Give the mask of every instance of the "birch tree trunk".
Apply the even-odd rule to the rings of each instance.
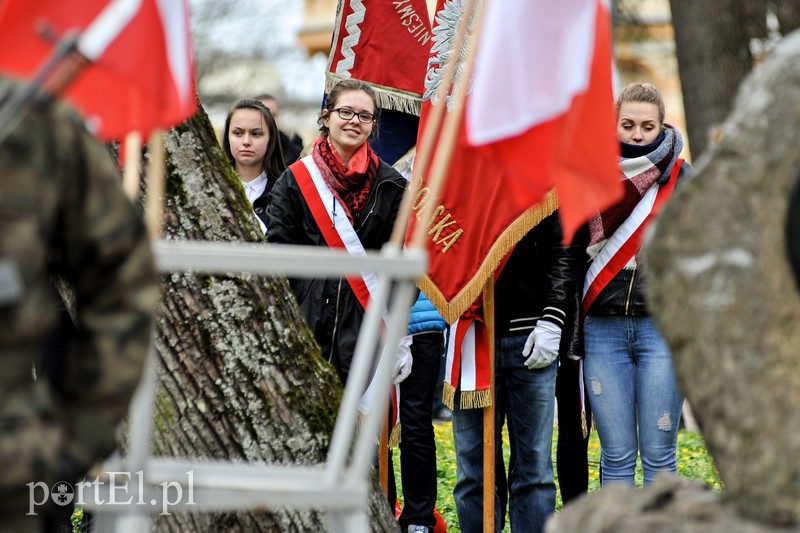
[[[222,276],[185,274],[164,274],[156,343],[160,363],[153,441],[154,455],[305,465],[322,462],[326,454],[343,389],[332,367],[319,356],[319,349],[303,319],[286,280],[248,275]],[[238,179],[222,151],[203,109],[192,119],[166,134],[167,174],[163,228],[165,239],[223,241],[260,241],[264,239]],[[274,510],[217,514],[175,514],[158,518],[155,530],[187,532],[254,531],[306,532],[322,530],[322,514],[314,511]],[[397,531],[398,526],[374,478],[369,507],[374,531]]]

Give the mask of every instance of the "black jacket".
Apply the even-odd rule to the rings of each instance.
[[[257,217],[268,227],[267,220],[267,208],[269,201],[269,194],[277,181],[277,177],[268,176],[266,187],[261,195],[253,201],[253,208]]]
[[[291,287],[296,296],[302,313],[321,348],[322,356],[335,366],[343,383],[348,374],[364,312],[345,278],[290,279]],[[302,194],[292,171],[287,169],[279,178],[270,195],[267,210],[267,240],[272,243],[295,244],[315,246],[327,246]],[[389,240],[407,181],[395,170],[382,160],[376,179],[366,205],[360,214],[356,216],[353,225],[364,248],[370,250],[378,250]]]
[[[280,144],[285,164],[287,166],[293,163],[299,159],[303,149],[303,140],[295,133],[291,134],[291,136],[282,130],[279,130]]]
[[[497,338],[528,335],[540,317],[551,321],[571,332],[571,319],[582,271],[581,264],[588,239],[588,232],[579,233],[571,246],[562,247],[562,229],[556,212],[537,225],[516,245],[495,284],[495,329]]]

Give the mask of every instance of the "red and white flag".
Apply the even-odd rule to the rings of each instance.
[[[83,32],[78,48],[92,63],[82,71],[64,94],[64,98],[80,111],[92,131],[103,140],[122,139],[128,132],[139,131],[146,137],[154,128],[169,128],[192,116],[196,111],[189,27],[188,7],[185,0],[79,0],[72,2],[57,0],[40,0],[34,3],[24,0],[3,0],[0,4],[0,71],[10,76],[29,79],[51,54],[57,40],[73,30]]]
[[[617,200],[623,191],[618,178],[618,155],[611,76],[610,16],[600,0],[564,0],[556,2],[541,0],[493,0],[488,3],[472,87],[443,189],[427,227],[428,273],[419,285],[449,323],[453,323],[480,295],[484,285],[516,243],[541,220],[559,209],[566,240],[589,218]],[[419,139],[423,138],[431,106],[451,103],[435,101],[445,64],[456,37],[458,20],[472,16],[461,12],[464,3],[439,1],[433,31],[433,47],[427,70]],[[423,175],[423,188],[417,196],[407,235],[412,235],[426,201],[428,175]],[[465,83],[458,68],[455,84]],[[456,52],[461,58],[468,56],[463,50]]]
[[[603,0],[577,0],[541,1],[493,0],[487,4],[483,31],[480,39],[472,92],[467,102],[466,117],[469,142],[508,170],[515,179],[538,183],[542,189],[555,188],[566,239],[571,238],[577,228],[592,216],[620,199],[622,194],[618,166],[618,142],[615,135],[615,114],[612,90],[610,17]]]

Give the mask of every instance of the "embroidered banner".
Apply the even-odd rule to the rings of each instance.
[[[391,1],[339,0],[335,30],[326,76],[326,92],[341,79],[352,78],[369,83],[377,91],[380,108],[394,110],[419,116],[426,66],[432,40],[429,17],[425,0],[395,0]]]

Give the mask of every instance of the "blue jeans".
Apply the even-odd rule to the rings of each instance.
[[[496,482],[495,499],[495,531],[500,532],[505,514],[505,502],[509,501],[510,530],[522,533],[542,531],[546,520],[554,513],[556,494],[551,453],[557,362],[541,370],[530,370],[525,367],[522,351],[527,335],[497,339],[495,353],[495,417]],[[453,429],[457,463],[457,482],[453,493],[462,533],[481,533],[483,512],[483,409],[458,409],[460,398],[457,393],[455,400],[456,409],[453,414]],[[501,429],[507,418],[511,453],[507,481],[502,456]]]
[[[669,348],[650,316],[590,316],[584,322],[585,361],[584,379],[601,445],[602,484],[615,482],[633,485],[637,454],[641,455],[645,486],[649,485],[659,472],[677,473],[676,450],[682,400],[676,381]]]

